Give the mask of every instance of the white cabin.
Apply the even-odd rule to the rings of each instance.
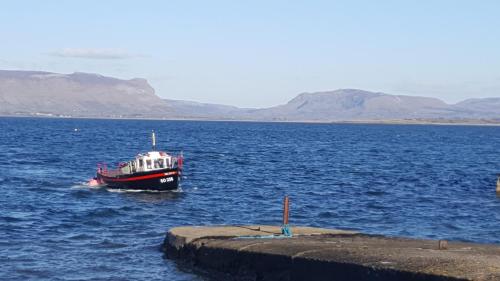
[[[164,169],[169,168],[173,168],[177,163],[177,157],[174,157],[162,151],[150,151],[150,152],[143,154],[142,153],[137,155],[134,160],[124,163],[120,167],[120,173],[127,174],[139,172],[145,172]]]

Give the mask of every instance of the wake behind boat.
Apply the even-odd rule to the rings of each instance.
[[[178,156],[173,156],[163,151],[156,151],[156,143],[155,134],[153,131],[152,136],[153,148],[150,152],[138,154],[133,160],[119,164],[116,169],[108,169],[105,164],[98,164],[96,177],[89,181],[89,186],[105,185],[110,188],[120,189],[135,190],[161,191],[174,190],[178,189],[182,167],[183,159],[182,155]]]

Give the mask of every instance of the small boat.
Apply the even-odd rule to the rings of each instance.
[[[120,163],[116,169],[108,169],[106,165],[102,164],[98,164],[96,177],[90,180],[88,184],[94,186],[104,185],[109,188],[120,189],[146,191],[165,191],[178,189],[182,169],[183,159],[182,155],[177,156],[173,156],[163,151],[156,151],[156,144],[155,133],[152,131],[152,151],[145,153],[138,154],[133,160],[126,162]]]

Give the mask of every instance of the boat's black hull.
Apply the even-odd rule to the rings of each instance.
[[[97,178],[101,180],[108,188],[123,189],[129,190],[162,191],[174,190],[178,189],[179,182],[180,170],[176,168],[174,169],[167,169],[145,172],[136,173],[127,175],[111,176],[105,174],[107,173],[97,173]]]

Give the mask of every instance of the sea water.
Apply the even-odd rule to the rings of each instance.
[[[468,241],[500,244],[500,200],[495,193],[496,174],[500,171],[500,127],[475,126],[314,124],[280,123],[159,121],[20,118],[0,118],[0,280],[204,280],[204,275],[164,258],[160,248],[167,229],[182,225],[253,224],[281,224],[283,196],[289,195],[291,203],[290,224],[349,229],[368,233],[410,237]],[[116,192],[88,187],[84,183],[94,175],[96,164],[100,162],[111,164],[128,160],[138,153],[150,150],[150,135],[152,129],[157,133],[157,147],[174,154],[182,151],[185,159],[181,191],[164,193]]]

